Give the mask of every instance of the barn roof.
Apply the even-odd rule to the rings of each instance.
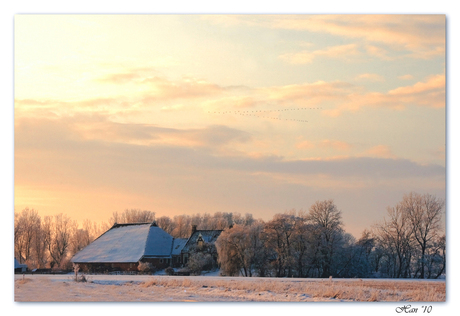
[[[173,245],[174,238],[170,235],[160,228],[156,226],[151,226],[149,232],[145,248],[144,257],[170,257]]]
[[[77,263],[88,263],[92,262],[109,263],[117,263],[121,262],[132,263],[137,262],[144,257],[170,257],[174,238],[153,223],[133,223],[131,224],[116,224],[110,229],[74,256],[71,261]]]

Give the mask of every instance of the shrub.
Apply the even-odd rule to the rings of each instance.
[[[172,267],[168,267],[165,269],[165,273],[169,275],[174,275],[174,269]]]
[[[82,273],[79,277],[78,273],[80,269],[80,266],[77,264],[73,264],[73,269],[75,274],[74,281],[77,282],[87,282],[87,278]]]
[[[152,263],[148,262],[143,262],[139,261],[138,266],[138,271],[144,273],[154,273],[156,270]]]
[[[191,255],[187,266],[190,270],[192,274],[199,275],[200,275],[203,270],[209,270],[212,268],[213,264],[213,260],[211,255],[209,254],[204,254],[200,252],[196,253],[194,253]]]

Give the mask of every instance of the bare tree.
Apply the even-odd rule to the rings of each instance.
[[[359,269],[358,273],[357,273],[359,277],[366,277],[372,274],[373,270],[372,268],[373,266],[371,256],[376,244],[376,240],[371,231],[365,229],[362,233],[361,237],[356,243],[357,254],[357,258],[356,262],[358,266],[355,267],[355,269]]]
[[[174,222],[167,216],[163,216],[159,218],[156,220],[158,226],[165,231],[171,235],[175,227]]]
[[[420,278],[425,278],[425,268],[427,261],[426,252],[431,243],[437,236],[440,226],[439,226],[444,205],[444,201],[428,194],[422,195],[412,192],[409,194],[404,196],[401,203],[408,220],[410,222],[412,235],[415,240],[421,254],[420,261]]]
[[[435,261],[442,260],[442,255],[437,252],[442,251],[442,247],[435,246],[443,244],[439,240],[440,222],[444,205],[444,201],[428,194],[423,195],[412,192],[404,197],[395,207],[388,207],[388,219],[385,219],[383,224],[377,224],[377,234],[378,248],[383,250],[383,264],[387,267],[384,272],[388,273],[390,277],[416,277],[423,278],[432,276]]]
[[[432,248],[433,250],[430,256],[430,266],[429,273],[428,279],[433,273],[433,278],[438,278],[445,272],[446,266],[446,236],[445,235],[438,237],[434,243]]]
[[[71,241],[72,233],[77,225],[75,221],[71,220],[71,218],[61,213],[53,217],[47,216],[44,219],[44,232],[45,242],[47,246],[51,259],[50,263],[51,267],[61,267],[67,257]]]
[[[23,261],[23,254],[22,256],[24,245],[23,239],[22,237],[24,233],[24,227],[23,223],[20,219],[20,215],[16,212],[14,215],[14,253],[15,257],[21,264]]]
[[[295,261],[295,265],[298,277],[304,277],[308,275],[308,272],[311,265],[313,256],[312,252],[314,248],[314,229],[311,224],[308,224],[305,218],[297,215],[293,229],[294,229],[292,237],[291,236],[292,255]]]
[[[234,276],[239,274],[246,269],[243,248],[242,242],[242,238],[244,238],[244,234],[241,231],[242,227],[236,226],[229,229],[229,228],[223,231],[218,238],[215,243],[218,254],[218,262],[220,266],[221,271],[226,275]]]
[[[76,225],[72,227],[70,243],[69,248],[69,255],[72,256],[83,249],[84,248],[91,243],[92,239],[90,232],[87,228],[80,228]]]
[[[218,254],[218,258],[222,271],[228,275],[236,275],[239,273],[244,276],[249,277],[253,276],[253,271],[257,271],[260,275],[265,273],[267,261],[265,246],[262,238],[263,228],[263,223],[254,223],[250,226],[239,225],[237,224],[230,228],[223,231],[216,242],[216,246]]]
[[[409,270],[412,257],[412,229],[402,206],[401,203],[393,207],[388,207],[387,210],[388,220],[385,219],[383,224],[377,226],[379,244],[384,249],[386,254],[388,267],[391,268],[390,276],[398,278],[410,276]]]
[[[113,212],[113,214],[110,220],[108,221],[112,224],[117,223],[119,224],[124,223],[149,223],[155,221],[155,212],[150,211],[146,210],[134,209],[126,209],[120,214],[117,212]]]
[[[204,213],[202,217],[201,224],[199,228],[200,229],[208,230],[212,230],[216,229],[216,225],[214,225],[213,219],[210,213]]]
[[[342,228],[343,224],[342,222],[341,213],[331,199],[330,200],[318,201],[311,206],[307,217],[308,222],[316,228],[319,248],[317,254],[321,254],[321,263],[322,273],[321,277],[329,277],[331,274],[331,268],[333,264],[334,252],[342,238],[343,229]]]
[[[190,216],[186,215],[176,215],[178,216],[174,216],[173,220],[174,224],[174,228],[172,232],[172,236],[176,238],[186,238],[190,237],[191,231],[191,220]]]
[[[286,276],[292,276],[292,271],[295,263],[295,259],[293,256],[292,241],[292,237],[295,231],[295,227],[297,218],[293,212],[287,212],[284,214],[275,214],[273,219],[265,224],[265,229],[267,236],[267,240],[270,245],[277,252],[277,277]]]
[[[26,262],[30,264],[36,265],[36,258],[34,258],[34,248],[36,244],[37,238],[40,238],[40,224],[41,220],[39,215],[37,211],[33,209],[26,208],[20,213],[15,215],[15,234],[14,238],[15,244],[15,255],[20,263]],[[41,248],[37,248],[38,252]]]
[[[36,228],[36,229],[33,242],[33,250],[34,266],[37,268],[42,268],[46,266],[47,260],[46,248],[45,239],[45,235],[42,227],[41,218],[39,218],[39,222]]]

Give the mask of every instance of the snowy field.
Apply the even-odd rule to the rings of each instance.
[[[156,302],[221,302],[244,301],[285,302],[316,301],[325,302],[339,301],[348,302],[393,301],[442,302],[446,300],[445,280],[344,279],[308,279],[286,278],[255,278],[208,276],[160,276],[138,275],[87,275],[88,282],[75,282],[72,275],[15,275],[14,290],[14,298],[16,302],[75,302],[79,301],[92,302],[129,302],[133,301]]]

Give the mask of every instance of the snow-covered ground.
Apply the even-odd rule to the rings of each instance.
[[[238,301],[274,301],[278,302],[295,301],[423,301],[441,302],[445,300],[445,280],[345,279],[318,279],[222,277],[213,273],[204,276],[122,275],[87,275],[88,282],[75,282],[72,275],[15,275],[15,302],[29,301],[52,302],[92,301],[109,302],[146,301],[153,302],[166,301],[213,302]]]

